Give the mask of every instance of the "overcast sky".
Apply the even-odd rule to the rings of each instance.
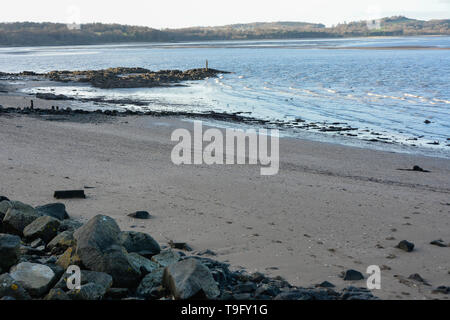
[[[45,0],[33,1],[14,0],[3,2],[0,12],[0,22],[27,21],[46,22],[66,22],[87,23],[92,22],[115,23],[147,26],[157,28],[168,28],[192,26],[211,26],[238,23],[278,21],[293,21],[320,22],[329,26],[341,22],[376,18],[395,15],[404,15],[412,18],[423,19],[437,19],[450,18],[450,0],[300,0],[219,0],[161,0],[157,1],[147,0],[123,0],[119,1],[111,0]]]

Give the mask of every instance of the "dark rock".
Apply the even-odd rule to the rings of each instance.
[[[60,225],[59,220],[50,216],[43,216],[38,218],[24,228],[23,233],[26,239],[30,241],[40,238],[46,243],[53,239],[57,234],[58,229]]]
[[[172,250],[168,249],[170,250],[165,250],[160,253],[160,254],[153,256],[151,260],[159,265],[164,268],[179,261],[181,259],[180,255],[176,252]]]
[[[127,215],[130,217],[137,219],[150,219],[151,217],[151,215],[146,211],[138,211]]]
[[[138,287],[136,292],[138,296],[147,299],[156,299],[160,297],[162,291],[161,288],[163,280],[164,268],[159,268],[146,275],[142,280]]]
[[[106,250],[113,245],[118,244],[120,230],[116,222],[112,218],[101,215],[97,215],[81,227],[74,232],[74,237],[77,242],[77,247],[76,252],[86,267],[94,271],[106,272],[108,266],[104,260],[104,255]]]
[[[80,228],[83,224],[75,220],[71,219],[67,219],[62,221],[61,220],[60,228],[59,226],[58,232],[69,231],[74,231]]]
[[[126,250],[121,246],[115,245],[110,247],[104,252],[103,261],[105,269],[95,270],[109,273],[113,278],[113,283],[115,287],[132,288],[137,287],[139,283],[142,278],[141,270],[136,269],[134,263],[133,265],[133,260],[130,259]]]
[[[446,294],[450,294],[450,286],[441,286],[437,287],[434,291],[433,289],[433,293],[439,293]]]
[[[105,295],[105,299],[118,300],[128,297],[130,293],[129,289],[125,288],[111,288],[107,290]]]
[[[36,207],[36,209],[40,214],[44,216],[48,216],[61,220],[69,219],[69,216],[67,212],[66,213],[66,208],[64,204],[60,203],[56,203],[52,204],[48,204],[43,206]]]
[[[335,286],[335,285],[327,281],[325,281],[321,283],[315,286],[318,286],[316,287],[327,288],[334,288]]]
[[[363,274],[358,271],[351,269],[350,269],[346,271],[343,279],[346,281],[352,281],[363,280],[364,278]]]
[[[176,242],[170,241],[169,244],[170,247],[175,249],[187,251],[189,252],[194,250],[186,243],[184,242]]]
[[[445,243],[444,242],[442,239],[437,239],[439,240],[435,240],[429,243],[432,245],[434,245],[440,247],[449,247],[449,244]]]
[[[85,301],[98,300],[102,300],[105,294],[106,294],[106,290],[101,286],[95,283],[90,283],[82,285],[80,289],[73,289],[67,292],[67,294],[71,300],[81,300]]]
[[[205,266],[195,259],[186,259],[173,264],[172,264],[165,268],[163,278],[163,284],[172,294],[177,299],[183,300],[193,298],[199,298],[216,299],[220,294],[219,289],[209,269]]]
[[[5,201],[9,201],[9,199],[8,198],[4,196],[0,196],[0,202]]]
[[[257,287],[255,283],[251,282],[247,282],[239,284],[235,286],[234,285],[233,292],[244,293],[253,293],[256,291]]]
[[[250,300],[254,300],[252,294],[248,293],[235,293],[237,294],[233,294],[233,300],[242,301]]]
[[[68,294],[61,289],[51,289],[49,293],[45,296],[44,300],[63,301],[71,300],[71,299]]]
[[[408,240],[403,240],[395,247],[408,252],[409,252],[413,251],[415,246],[414,245],[413,243],[406,241]]]
[[[57,95],[50,93],[37,93],[36,96],[36,98],[46,100],[73,100],[73,98],[68,97],[64,95]]]
[[[128,255],[128,259],[133,266],[135,270],[139,270],[141,274],[141,278],[142,277],[154,271],[160,267],[158,264],[136,253],[131,253],[129,254]]]
[[[431,124],[431,121],[427,119],[427,120],[424,121],[425,124]]]
[[[280,293],[280,289],[270,284],[262,284],[256,289],[255,294],[257,297],[262,296],[269,296],[273,297],[278,295]]]
[[[0,276],[0,297],[11,297],[17,300],[30,300],[31,298],[30,296],[21,284],[10,276],[9,274],[3,274],[1,275]]]
[[[415,273],[416,274],[412,274],[407,278],[418,282],[419,282],[425,285],[430,286],[430,284],[422,278],[419,274]]]
[[[127,251],[131,253],[137,253],[143,256],[152,256],[160,253],[161,249],[159,245],[150,235],[143,233],[131,231],[121,232],[119,236],[119,241],[122,246],[124,246]]]
[[[31,296],[36,297],[40,297],[47,293],[51,285],[55,278],[55,274],[52,269],[45,265],[23,262],[11,268],[10,275],[14,280],[20,283]]]
[[[76,245],[76,241],[73,235],[74,231],[64,231],[59,234],[52,239],[47,245],[47,249],[56,254],[61,253],[65,251],[70,247],[75,247]]]
[[[3,220],[3,229],[9,233],[18,235],[22,237],[25,227],[41,216],[34,208],[30,206],[17,201],[9,202],[12,206],[7,210]]]
[[[0,234],[0,273],[3,271],[8,272],[10,268],[14,265],[19,261],[20,253],[20,247],[21,241],[20,237],[14,235],[4,234]]]
[[[45,244],[43,240],[39,238],[35,240],[33,240],[30,244],[30,246],[35,249],[42,246],[43,244],[45,247]]]
[[[81,285],[85,285],[89,283],[94,283],[100,287],[106,292],[109,288],[110,289],[113,283],[113,278],[108,274],[102,272],[98,272],[85,270],[81,270]],[[67,281],[70,275],[65,272],[54,287],[60,289],[67,291]]]

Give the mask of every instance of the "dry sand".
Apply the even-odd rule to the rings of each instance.
[[[259,165],[174,166],[169,158],[174,143],[170,141],[170,134],[175,128],[184,127],[192,129],[192,123],[169,118],[138,117],[114,118],[108,123],[82,123],[66,121],[48,121],[25,116],[0,115],[0,194],[36,206],[56,201],[52,198],[54,190],[86,188],[88,199],[63,201],[72,217],[85,221],[97,214],[105,214],[115,218],[123,229],[148,232],[160,242],[185,241],[196,250],[210,249],[217,253],[215,259],[228,262],[235,268],[243,267],[249,272],[259,271],[273,276],[280,275],[296,285],[308,286],[327,280],[341,287],[350,285],[365,286],[365,281],[345,282],[338,275],[351,267],[364,273],[368,265],[386,266],[391,269],[382,271],[382,289],[373,293],[384,299],[449,299],[446,295],[430,293],[435,286],[450,285],[450,249],[429,245],[430,241],[441,238],[450,243],[450,160],[361,149],[297,139],[280,139],[280,173],[275,176],[260,176]],[[417,249],[409,254],[393,247],[400,241],[405,239],[414,242]],[[138,210],[148,210],[154,217],[150,220],[134,220],[125,215]],[[418,273],[430,283],[431,287],[406,279],[412,273]],[[397,168],[410,168],[416,164],[432,172],[428,173],[400,171]]]

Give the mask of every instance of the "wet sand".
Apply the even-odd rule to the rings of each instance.
[[[365,281],[345,282],[339,276],[342,271],[352,268],[364,273],[369,265],[385,266],[382,272],[382,289],[373,293],[384,299],[448,299],[448,295],[430,293],[435,287],[450,284],[450,249],[430,245],[431,241],[441,238],[450,243],[450,160],[362,149],[296,139],[283,138],[280,142],[280,173],[275,176],[261,176],[259,165],[175,166],[169,156],[175,143],[170,141],[171,132],[178,127],[192,130],[192,123],[175,118],[158,118],[147,116],[111,117],[107,120],[86,122],[57,119],[53,121],[21,115],[0,114],[0,194],[35,206],[57,201],[52,197],[55,190],[86,188],[87,200],[63,200],[71,217],[85,221],[97,214],[106,214],[115,218],[123,229],[148,232],[160,242],[185,241],[196,250],[210,249],[216,253],[215,259],[228,262],[235,268],[244,268],[249,272],[260,271],[272,276],[280,275],[296,285],[309,286],[327,280],[341,288],[348,285],[365,286]],[[150,220],[134,220],[126,215],[137,210],[148,210],[154,217]],[[403,239],[416,244],[416,250],[408,253],[394,247]],[[432,285],[427,286],[406,278],[413,273],[418,273]],[[431,173],[397,170],[418,165]],[[2,96],[0,105],[7,104]]]

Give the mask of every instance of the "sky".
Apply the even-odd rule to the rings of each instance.
[[[44,0],[34,1],[14,0],[4,2],[0,11],[0,22],[30,21],[39,22],[88,23],[94,22],[115,23],[146,26],[156,28],[174,28],[194,26],[213,26],[237,23],[287,21],[298,21],[320,23],[330,26],[338,23],[369,19],[375,19],[387,16],[402,15],[412,18],[427,20],[432,19],[450,19],[450,0],[306,0],[207,0],[125,0],[118,1],[112,0]]]

